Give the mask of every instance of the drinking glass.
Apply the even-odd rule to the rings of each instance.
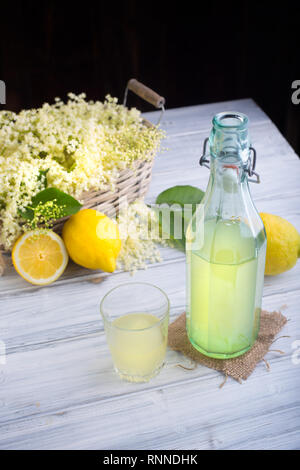
[[[108,344],[116,371],[122,379],[134,382],[146,382],[159,373],[164,363],[167,343],[169,314],[169,300],[166,294],[159,288],[147,283],[135,282],[123,284],[112,289],[103,298],[100,305],[100,311],[102,316]]]

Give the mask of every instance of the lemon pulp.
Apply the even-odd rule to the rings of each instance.
[[[24,234],[18,239],[14,246],[12,254],[13,263],[18,273],[26,280],[31,283],[41,285],[50,283],[57,279],[63,273],[68,261],[68,256],[62,240],[56,233],[50,231],[43,233],[36,231],[32,231]]]

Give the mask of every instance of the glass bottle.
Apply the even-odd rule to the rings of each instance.
[[[210,167],[210,177],[206,192],[202,202],[198,207],[188,227],[186,235],[187,277],[187,332],[190,341],[195,348],[207,356],[223,359],[239,356],[252,347],[258,335],[264,278],[266,246],[266,235],[263,223],[254,205],[249,190],[248,181],[259,182],[259,175],[255,172],[256,154],[249,141],[247,116],[240,113],[230,113],[226,112],[215,115],[212,122],[213,126],[209,139],[205,141],[203,155],[200,160],[200,164]],[[209,159],[205,153],[209,143]],[[248,179],[248,175],[255,176],[256,180]]]

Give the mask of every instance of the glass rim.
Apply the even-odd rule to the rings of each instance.
[[[219,128],[224,129],[233,129],[242,130],[246,128],[248,124],[249,120],[247,116],[243,113],[236,111],[224,111],[226,112],[221,112],[217,114],[214,116],[212,121],[213,125]],[[225,122],[226,118],[234,119],[237,121],[236,124],[226,124]]]
[[[145,282],[141,282],[137,281],[138,282],[126,282],[118,285],[114,287],[107,292],[102,299],[100,303],[100,312],[104,320],[108,322],[112,327],[122,331],[138,332],[142,331],[149,330],[161,324],[166,318],[169,314],[170,308],[170,301],[166,293],[159,287],[153,284]],[[103,304],[107,297],[114,291],[122,287],[127,286],[133,286],[136,285],[142,285],[154,288],[162,294],[167,302],[167,306],[166,311],[163,315],[161,319],[157,319],[159,321],[148,327],[137,329],[123,328],[116,325],[112,325],[112,323],[107,316],[103,311]],[[121,314],[117,319],[122,316]]]

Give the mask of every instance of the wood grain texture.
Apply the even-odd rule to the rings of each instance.
[[[165,98],[159,95],[154,91],[137,80],[133,78],[129,80],[127,85],[128,89],[132,91],[141,98],[143,99],[157,108],[161,108],[165,103]]]
[[[0,449],[191,449],[300,449],[300,366],[295,359],[295,341],[300,339],[299,307],[300,303],[300,263],[290,271],[279,276],[265,278],[263,308],[270,310],[283,308],[289,321],[283,331],[284,338],[278,339],[273,348],[285,351],[284,355],[270,351],[266,358],[272,367],[269,373],[263,361],[248,380],[241,385],[231,380],[220,390],[219,386],[223,379],[219,373],[200,366],[191,372],[178,367],[178,363],[188,365],[188,360],[174,351],[168,351],[166,365],[160,375],[147,384],[132,384],[120,381],[113,371],[99,311],[99,303],[104,293],[116,285],[131,280],[155,283],[167,292],[171,302],[171,320],[185,309],[185,259],[183,254],[170,248],[162,248],[164,261],[137,272],[133,278],[128,273],[120,272],[104,276],[103,283],[95,284],[90,281],[100,275],[71,264],[63,277],[56,284],[43,288],[32,287],[16,275],[11,267],[7,267],[7,274],[0,279],[0,339],[5,342],[7,353],[6,364],[0,364]],[[251,190],[258,209],[284,216],[300,230],[300,168],[298,158],[274,125],[251,99],[168,110],[162,123],[168,135],[164,144],[169,149],[161,153],[155,161],[153,177],[147,197],[147,202],[154,202],[159,192],[174,184],[193,184],[205,189],[209,171],[199,167],[198,162],[203,141],[208,134],[212,115],[219,110],[238,110],[250,115],[252,141],[258,152],[257,170],[262,176],[262,185],[252,185]],[[147,118],[155,121],[157,114],[148,112]]]

